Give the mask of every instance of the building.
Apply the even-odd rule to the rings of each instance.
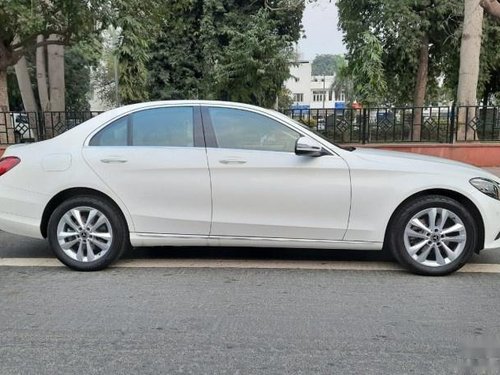
[[[343,108],[345,105],[345,96],[342,91],[337,99],[332,88],[334,82],[335,76],[312,76],[312,64],[308,61],[298,61],[289,67],[291,76],[285,83],[285,87],[293,93],[293,103],[292,108],[297,109],[324,109]]]

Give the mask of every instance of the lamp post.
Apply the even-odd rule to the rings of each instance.
[[[323,75],[323,110],[325,110],[325,106],[326,92],[326,77],[327,76]]]

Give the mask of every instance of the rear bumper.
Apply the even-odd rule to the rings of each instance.
[[[4,185],[0,185],[0,230],[16,234],[40,239],[43,238],[40,229],[40,224],[44,208],[49,196],[17,188],[8,187]]]

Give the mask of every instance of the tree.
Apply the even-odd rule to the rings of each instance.
[[[149,72],[148,85],[151,98],[158,99],[194,99],[204,95],[202,82],[205,71],[203,49],[201,41],[201,23],[203,15],[203,1],[195,1],[175,0],[170,2],[170,12],[166,14],[159,34],[150,50],[151,58],[146,66]]]
[[[291,43],[287,41],[288,36],[278,34],[277,25],[270,12],[262,8],[257,13],[251,15],[243,22],[244,18],[234,13],[233,19],[226,27],[221,30],[223,34],[230,37],[228,43],[219,47],[217,61],[209,73],[213,80],[213,85],[210,91],[214,98],[250,103],[270,108],[274,105],[283,83],[289,75],[289,66],[293,49]]]
[[[477,88],[479,77],[479,69],[483,16],[483,9],[478,6],[478,0],[465,0],[464,5],[464,23],[461,41],[459,79],[457,93],[457,104],[460,106],[475,106],[477,103]],[[470,118],[475,116],[474,111],[459,109],[458,124],[458,140],[465,138],[467,124]],[[471,115],[466,119],[466,114]]]
[[[61,49],[57,47],[71,42],[84,35],[94,32],[99,24],[98,20],[105,19],[109,16],[109,3],[103,0],[63,0],[41,1],[34,2],[30,0],[7,1],[3,0],[0,9],[0,108],[8,109],[7,85],[5,80],[7,67],[15,65],[28,51],[34,48],[44,49],[49,48],[52,55],[61,54]],[[60,82],[52,82],[57,86],[57,90],[61,91]],[[60,69],[55,65],[53,69]]]
[[[315,57],[312,63],[312,75],[337,75],[342,67],[346,65],[346,60],[344,56],[339,54],[335,55],[329,54],[320,54]]]
[[[300,37],[302,12],[304,5],[304,1],[259,1],[249,2],[241,0],[177,0],[172,2],[172,12],[165,17],[162,32],[151,48],[152,58],[148,63],[150,92],[153,99],[169,99],[202,98],[242,101],[270,107],[274,105],[283,83],[289,74],[289,61],[291,57],[293,44]]]
[[[500,18],[500,3],[496,0],[481,0],[480,3],[481,7],[483,7],[486,12],[492,16],[498,18]]]
[[[500,92],[500,55],[497,50],[498,39],[500,41],[500,24],[493,19],[485,18],[483,25],[483,34],[481,50],[480,71],[478,89],[479,96],[482,100],[482,104],[486,106],[491,103],[494,95],[498,95]]]
[[[350,64],[354,61],[356,66],[360,66],[365,60],[373,59],[370,49],[364,48],[364,44],[374,41],[366,38],[366,33],[372,34],[378,41],[382,49],[381,60],[383,73],[386,82],[390,82],[384,95],[388,102],[396,104],[412,104],[418,107],[425,106],[429,85],[434,86],[438,84],[438,79],[443,76],[443,68],[448,60],[457,53],[456,42],[459,38],[458,31],[461,25],[461,0],[424,1],[404,0],[391,2],[380,0],[362,1],[338,0],[339,14],[339,25],[345,34],[344,41],[348,49],[347,58]],[[369,78],[360,76],[355,79],[359,82],[365,81],[369,85]]]
[[[387,84],[385,76],[382,58],[383,54],[383,48],[378,38],[369,32],[365,32],[362,37],[362,42],[359,47],[359,55],[365,57],[361,59],[357,58],[351,60],[348,66],[350,76],[352,77],[354,90],[358,100],[368,105],[376,105],[382,103],[387,92]]]

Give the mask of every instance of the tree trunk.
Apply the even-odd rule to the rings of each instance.
[[[414,100],[413,104],[415,108],[413,119],[413,133],[410,140],[421,141],[421,133],[423,108],[425,104],[425,99],[428,80],[429,58],[429,37],[426,32],[421,39],[419,54],[419,63],[414,94]]]
[[[7,70],[0,70],[0,144],[4,144],[13,143],[15,139],[13,130],[11,122],[11,117],[9,113],[7,113],[9,110],[8,87],[7,86]]]
[[[497,18],[500,18],[500,3],[496,0],[481,0],[480,3],[481,7],[483,7],[486,12],[491,15]]]
[[[479,0],[465,0],[464,13],[464,24],[461,41],[459,79],[457,95],[458,113],[458,117],[457,140],[476,139],[476,132],[474,128],[467,127],[476,116],[476,112],[475,108],[460,108],[460,106],[477,106],[477,90],[479,74],[479,70],[482,30],[483,14],[483,10],[479,5]]]
[[[23,103],[24,110],[28,112],[37,112],[37,105],[31,81],[28,70],[27,62],[25,57],[23,55],[18,61],[15,66],[15,70],[17,79]]]
[[[48,78],[49,86],[50,107],[52,112],[50,118],[51,136],[55,136],[65,131],[66,130],[65,105],[65,86],[64,53],[64,45],[49,44],[47,48]],[[58,40],[61,38],[57,35],[51,34],[47,40]]]
[[[36,52],[36,74],[37,78],[38,92],[40,101],[41,111],[50,111],[50,104],[48,90],[47,74],[46,65],[46,61],[45,46],[38,46]],[[37,43],[40,43],[44,41],[44,37],[40,34],[37,38]]]
[[[64,45],[49,44],[47,48],[48,73],[50,105],[52,111],[65,111],[65,99],[64,54]],[[51,34],[48,40],[56,41],[62,39],[57,35]]]
[[[10,111],[9,110],[8,90],[7,85],[7,71],[5,70],[0,70],[0,112]]]
[[[23,103],[24,110],[27,112],[28,123],[27,128],[20,129],[24,136],[32,140],[38,140],[38,116],[37,112],[38,110],[32,85],[25,56],[22,56],[15,66],[15,71]]]

